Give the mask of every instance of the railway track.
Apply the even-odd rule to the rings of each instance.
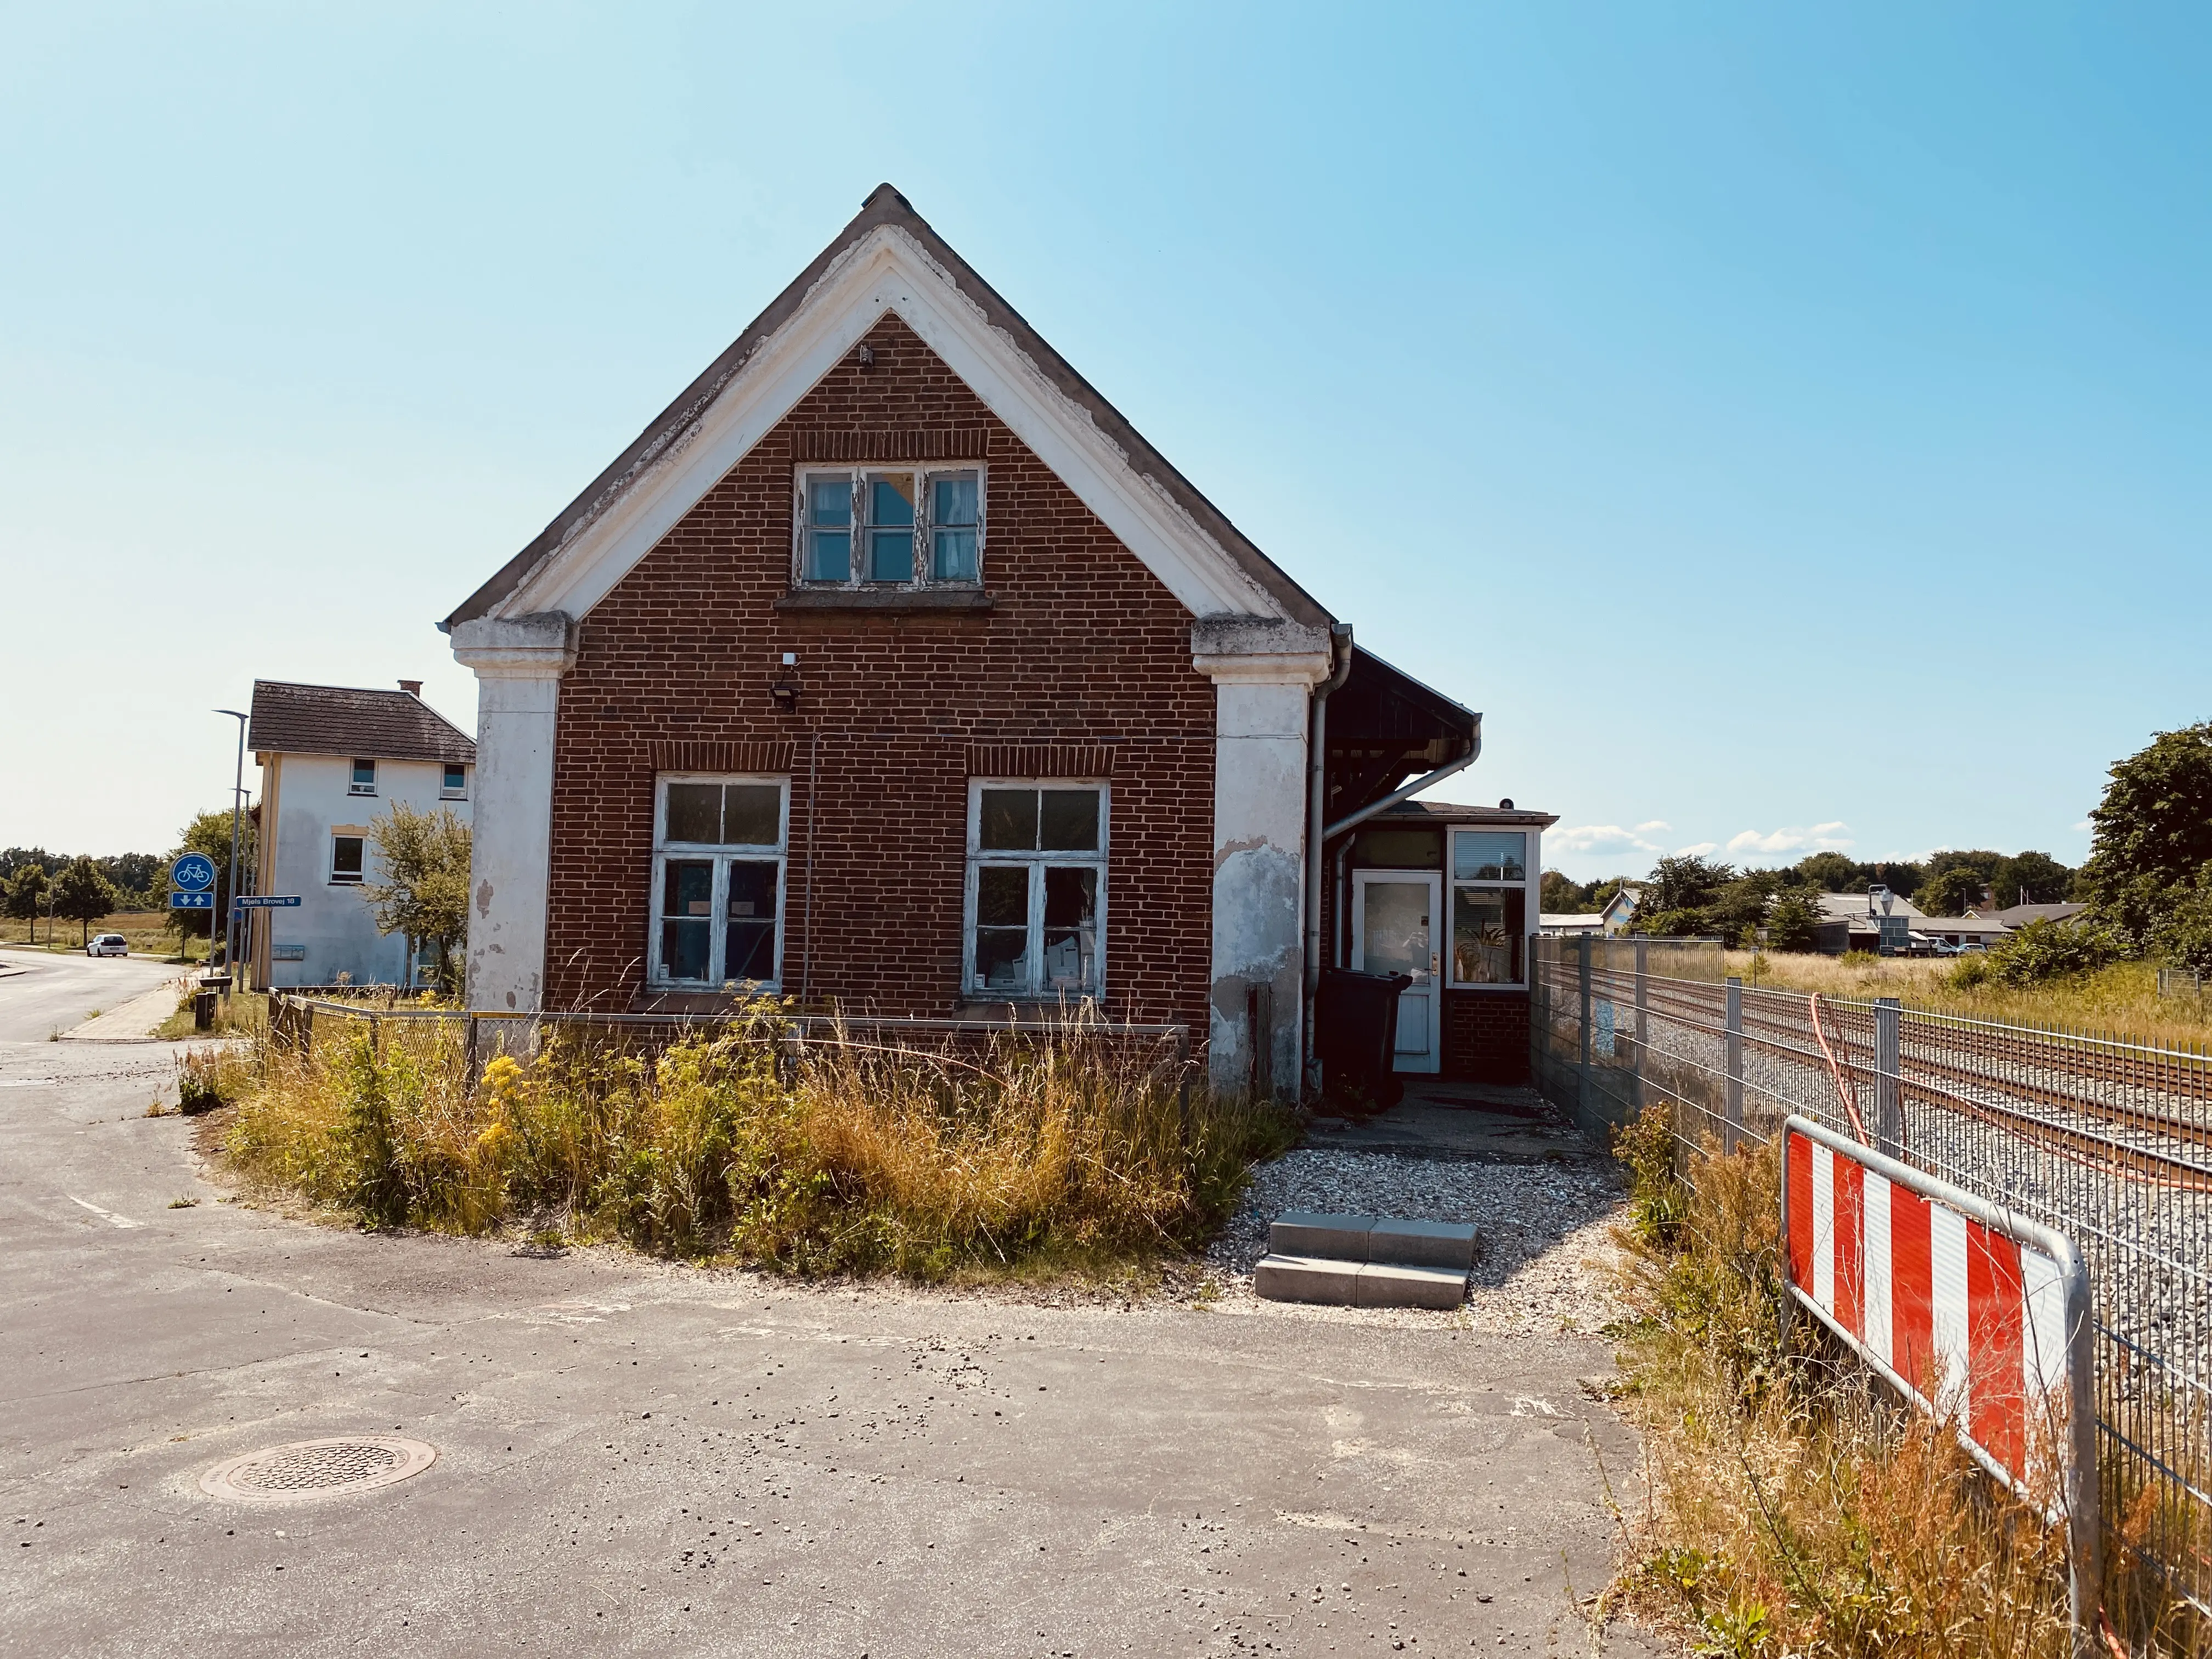
[[[1900,1047],[1900,1101],[1976,1116],[2045,1146],[2071,1162],[2118,1168],[2142,1180],[2196,1191],[2212,1190],[2212,1125],[2203,1121],[2212,1079],[2175,1064],[2027,1037],[1996,1048],[1991,1035],[1908,1016]],[[1747,1047],[1815,1073],[1828,1070],[1814,1036],[1808,1000],[1789,993],[1786,1012],[1775,993],[1746,992],[1741,1038]],[[1717,1039],[1725,1036],[1723,987],[1649,976],[1645,1006],[1651,1016]],[[1849,1085],[1872,1087],[1879,1073],[1853,1054],[1873,1049],[1873,1016],[1861,1006],[1823,1010]],[[1593,969],[1591,989],[1615,1005],[1616,1019],[1634,1005],[1635,978],[1628,973]],[[1574,975],[1553,974],[1548,989],[1571,997],[1578,994]],[[2113,1100],[2100,1090],[2153,1095],[2156,1102]],[[2077,1121],[2045,1115],[2056,1110]]]

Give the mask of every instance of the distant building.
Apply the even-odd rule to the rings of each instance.
[[[2019,903],[2001,908],[1983,906],[1971,907],[1968,912],[1970,917],[1997,922],[2008,929],[2018,928],[2035,921],[2071,921],[2085,913],[2088,906],[2077,902],[2054,902],[2051,903]]]
[[[1583,934],[1612,937],[1626,933],[1644,890],[1640,884],[1624,884],[1598,910],[1583,913],[1543,913],[1540,916],[1540,933],[1563,936]]]
[[[409,939],[379,933],[360,888],[378,875],[371,821],[397,801],[424,812],[447,807],[465,823],[470,821],[476,750],[474,740],[420,700],[420,681],[400,681],[393,691],[256,681],[248,740],[262,772],[259,855],[254,891],[300,896],[300,907],[257,911],[244,958],[251,962],[256,985],[416,984],[427,963],[410,960]]]

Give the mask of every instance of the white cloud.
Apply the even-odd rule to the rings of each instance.
[[[1547,854],[1557,851],[1571,854],[1595,854],[1634,852],[1658,854],[1662,849],[1638,832],[1617,825],[1590,825],[1553,829],[1544,832],[1544,848]],[[1649,830],[1651,825],[1640,825],[1638,830]]]
[[[1846,823],[1836,821],[1814,825],[1809,828],[1784,827],[1766,833],[1747,829],[1732,836],[1726,848],[1732,854],[1773,855],[1847,850],[1854,844]]]
[[[1639,833],[1644,833],[1670,830],[1673,826],[1665,821],[1653,820],[1638,824],[1636,828]]]
[[[1704,842],[1691,844],[1676,849],[1674,856],[1700,856],[1718,850],[1718,842]]]

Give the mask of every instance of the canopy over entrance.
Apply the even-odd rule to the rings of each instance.
[[[1332,823],[1385,797],[1402,783],[1470,756],[1474,750],[1483,718],[1355,645],[1347,681],[1330,696],[1327,702],[1323,822]]]

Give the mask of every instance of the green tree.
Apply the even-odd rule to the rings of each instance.
[[[1821,891],[1838,892],[1862,891],[1868,884],[1867,868],[1838,852],[1825,851],[1813,854],[1800,860],[1794,869],[1810,885]]]
[[[426,944],[434,950],[434,983],[442,994],[453,988],[453,957],[466,933],[471,831],[447,808],[423,813],[396,801],[387,812],[372,820],[370,829],[384,880],[363,883],[362,892],[381,933],[405,934],[416,950]]]
[[[2162,910],[2180,898],[2171,890],[2194,885],[2200,871],[2212,860],[2212,720],[2176,731],[2157,733],[2149,745],[2112,765],[2102,801],[2089,815],[2094,827],[2091,855],[2081,872],[2082,889],[2094,914],[2135,951],[2145,949]]]
[[[41,865],[27,861],[18,866],[0,888],[0,904],[9,917],[30,923],[30,942],[36,943],[36,919],[43,911],[50,882]]]
[[[1921,887],[1914,901],[1919,908],[1931,916],[1961,916],[1970,906],[1981,903],[1987,881],[1981,871],[1969,865],[1954,865],[1935,875]]]
[[[2000,862],[1990,879],[1999,906],[2034,903],[2054,903],[2066,900],[2077,872],[2046,854],[2029,849]]]
[[[1582,914],[1598,908],[1590,902],[1589,890],[1558,871],[1547,870],[1542,872],[1540,884],[1540,909],[1546,914]]]
[[[1815,949],[1815,927],[1824,918],[1820,904],[1802,887],[1785,888],[1770,904],[1765,917],[1765,944],[1770,949],[1788,952],[1808,952]]]
[[[2207,865],[2188,887],[2168,889],[2164,905],[2152,928],[2150,944],[2171,964],[2192,970],[2202,977],[2212,977],[2212,865]]]
[[[115,892],[89,857],[80,855],[65,866],[55,879],[52,909],[56,917],[79,920],[82,927],[81,945],[88,941],[89,921],[104,918],[115,909]]]

